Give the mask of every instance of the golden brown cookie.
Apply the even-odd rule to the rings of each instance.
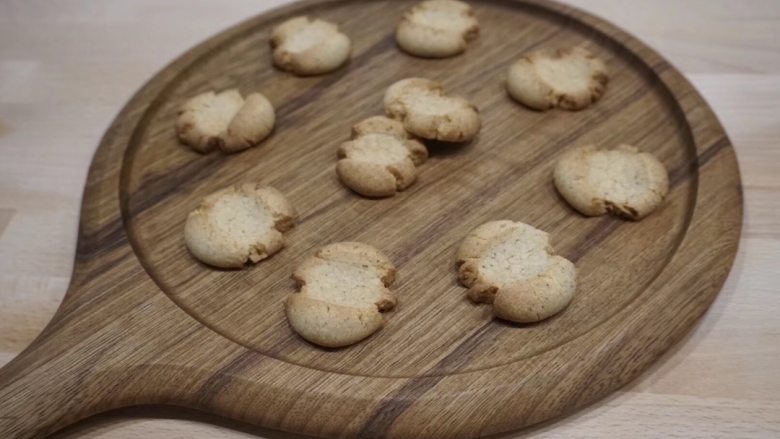
[[[416,180],[417,174],[416,166],[421,164],[427,159],[428,153],[424,145],[410,136],[404,129],[400,122],[383,116],[374,116],[355,125],[352,130],[352,140],[344,143],[340,146],[338,153],[339,160],[336,169],[340,179],[345,185],[361,195],[372,197],[380,197],[391,196],[409,186]]]
[[[596,216],[609,213],[633,220],[641,219],[659,206],[670,189],[667,171],[661,162],[651,154],[639,151],[635,146],[621,145],[612,150],[601,149],[591,145],[573,149],[565,153],[556,164],[554,172],[554,183],[559,192],[570,205],[583,214],[589,216]]]
[[[597,101],[605,92],[608,79],[606,64],[584,48],[566,49],[537,51],[524,56],[510,66],[507,77],[507,86],[509,94],[516,100],[533,109],[544,110],[556,107],[568,110],[580,110]]]
[[[434,81],[422,78],[407,78],[392,84],[387,90],[384,97],[384,104],[386,112],[389,116],[402,122],[405,129],[410,133],[425,139],[438,140],[446,142],[465,142],[474,138],[481,128],[481,122],[477,107],[461,97],[453,97],[445,95],[441,84]]]
[[[255,263],[279,251],[284,245],[282,233],[292,228],[296,217],[296,212],[285,197],[274,188],[253,183],[228,187],[204,198],[200,205],[188,215],[184,230],[185,243],[192,254],[202,262],[219,268],[239,268],[248,262]]]
[[[388,287],[395,280],[395,268],[385,255],[371,246],[357,242],[341,242],[325,246],[314,255],[306,259],[295,271],[293,276],[301,290],[289,296],[286,303],[286,314],[292,329],[306,340],[324,347],[341,347],[357,343],[380,329],[385,324],[381,313],[391,310],[396,304],[396,299]]]
[[[337,25],[321,19],[312,20],[305,16],[291,18],[273,29],[270,43],[273,50],[273,59],[276,66],[283,70],[291,72],[301,76],[324,74],[338,69],[349,59],[351,51],[351,40],[339,30]]]
[[[261,93],[251,93],[245,100],[235,88],[217,94],[212,91],[200,94],[190,99],[180,108],[176,122],[176,131],[180,140],[198,152],[205,153],[217,148],[226,153],[237,152],[258,144],[270,134],[275,124],[275,112],[270,102]]]
[[[412,55],[431,58],[442,58],[456,55],[465,51],[469,42],[477,38],[479,26],[472,9],[468,4],[453,0],[429,0],[421,2],[405,13],[396,30],[396,39],[399,46],[406,52]]]
[[[458,250],[459,274],[460,283],[469,288],[468,297],[476,303],[492,303],[493,313],[500,318],[518,323],[535,322],[548,318],[564,309],[572,299],[576,286],[576,269],[570,261],[554,254],[550,246],[548,234],[524,223],[505,220],[488,222],[478,227],[467,236]]]

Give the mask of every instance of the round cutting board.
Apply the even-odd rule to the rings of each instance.
[[[611,25],[575,9],[549,2],[500,0],[473,3],[482,33],[463,55],[437,61],[406,56],[394,43],[394,27],[413,1],[311,1],[298,3],[249,20],[190,50],[147,83],[112,123],[94,158],[85,190],[76,262],[71,288],[51,324],[25,352],[0,371],[0,437],[38,437],[99,411],[135,404],[168,404],[185,406],[281,430],[323,437],[471,438],[512,430],[571,412],[602,397],[638,375],[690,329],[716,296],[731,266],[741,230],[742,198],[737,163],[729,139],[708,106],[678,71],[648,47]],[[480,110],[484,128],[475,140],[465,145],[430,144],[431,159],[419,168],[419,181],[390,199],[364,199],[342,186],[335,175],[336,151],[354,123],[383,111],[382,94],[393,81],[418,75],[442,82],[449,94],[467,96]],[[550,233],[556,252],[576,263],[579,281],[573,302],[559,315],[534,325],[516,325],[491,318],[490,306],[471,304],[456,279],[455,251],[465,235],[481,223],[501,219],[519,220]],[[282,304],[295,287],[289,276],[297,264],[324,244],[346,240],[362,241],[383,250],[397,266],[397,309],[385,315],[386,327],[361,343],[343,349],[323,349],[307,343],[289,329]],[[185,218],[206,194],[232,184],[252,181],[272,185],[286,194],[301,216],[297,227],[286,235],[287,248],[269,259],[241,270],[214,270],[190,257],[181,236]],[[670,172],[671,192],[661,208],[639,223],[610,217],[586,218],[571,209],[556,193],[551,176],[555,160],[571,147],[587,144],[612,147],[629,142],[657,156]],[[504,75],[509,64],[531,49],[584,46],[607,62],[611,78],[604,97],[587,110],[535,112],[515,103],[505,92]],[[199,154],[178,143],[173,127],[178,106],[196,93],[229,88],[265,93],[277,110],[276,132],[260,145],[237,155]],[[337,22],[354,43],[349,65],[328,75],[300,78],[272,69],[268,38],[273,26],[301,13]]]

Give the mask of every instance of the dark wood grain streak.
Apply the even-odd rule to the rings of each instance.
[[[221,392],[224,388],[232,383],[232,377],[240,373],[250,367],[257,367],[264,357],[252,351],[245,351],[239,356],[231,360],[228,364],[224,366],[197,389],[194,397],[198,405],[207,406],[214,394]]]
[[[733,261],[741,229],[742,197],[739,173],[731,143],[709,107],[678,71],[645,45],[610,24],[569,7],[538,0],[493,0],[473,3],[483,30],[465,54],[447,60],[423,60],[402,53],[395,47],[392,30],[412,1],[308,0],[247,21],[195,47],[161,71],[133,97],[106,132],[91,164],[83,199],[78,243],[71,286],[54,318],[28,349],[0,370],[0,438],[42,437],[84,417],[106,410],[140,404],[172,404],[305,435],[353,438],[470,438],[496,434],[562,416],[603,397],[638,376],[693,326],[715,297]],[[431,142],[431,155],[413,186],[389,199],[367,201],[341,186],[334,172],[336,150],[356,121],[382,112],[381,96],[391,82],[415,75],[440,80],[451,93],[466,96],[479,107],[484,129],[472,143],[456,147]],[[486,221],[505,218],[527,222],[550,232],[556,250],[578,264],[578,290],[565,312],[536,325],[515,325],[493,319],[488,306],[471,305],[457,281],[454,254],[465,233]],[[319,246],[341,240],[359,240],[380,247],[398,267],[398,308],[386,314],[385,328],[353,347],[324,350],[303,341],[287,325],[282,304],[295,287],[289,278],[292,268]],[[286,234],[287,248],[267,260],[242,270],[213,270],[194,260],[183,245],[181,229],[188,212],[209,192],[242,181],[260,181],[282,190],[301,213],[297,227]],[[672,189],[663,206],[639,223],[610,217],[584,218],[566,205],[555,190],[550,178],[557,156],[572,146],[589,143],[611,146],[628,142],[656,155],[669,168]],[[609,64],[610,82],[605,97],[584,112],[533,112],[509,99],[502,81],[506,66],[528,49],[585,45]],[[276,132],[261,144],[238,155],[198,154],[179,144],[172,129],[177,107],[190,96],[209,89],[261,90],[277,106]],[[269,30],[280,21],[305,12],[337,22],[353,40],[355,51],[349,65],[329,75],[300,79],[270,67]]]
[[[431,375],[410,380],[394,393],[382,399],[381,403],[371,416],[369,421],[359,433],[357,437],[374,438],[382,438],[393,423],[411,404],[437,384],[445,376],[436,374],[437,370],[441,370],[451,362],[467,362],[481,338],[490,332],[495,326],[490,323],[486,323],[477,331],[438,363],[431,371]]]
[[[446,357],[430,370],[430,375],[411,380],[401,388],[390,396],[383,398],[382,403],[372,416],[370,421],[360,433],[358,437],[383,437],[382,435],[401,413],[409,407],[414,400],[421,396],[441,380],[442,376],[437,376],[436,370],[453,361],[468,362],[469,354],[473,352],[474,347],[480,343],[484,337],[489,337],[496,327],[495,322],[488,322],[459,345]],[[620,219],[607,217],[599,220],[599,225],[593,229],[586,239],[586,244],[577,247],[579,251],[571,258],[575,262],[581,258],[588,250],[596,245],[623,223]],[[724,136],[706,149],[691,166],[697,169],[703,166],[725,148],[730,146],[728,138]],[[678,186],[682,179],[696,174],[690,172],[690,168],[686,166],[673,170],[670,174],[670,186]],[[605,357],[604,361],[610,361],[610,357]],[[689,300],[696,300],[695,296]]]

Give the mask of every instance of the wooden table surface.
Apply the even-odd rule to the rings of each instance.
[[[615,22],[654,47],[686,74],[714,108],[730,135],[739,157],[745,194],[745,224],[736,263],[721,294],[697,328],[642,377],[609,398],[567,418],[507,437],[561,438],[568,437],[780,437],[780,177],[780,2],[773,0],[693,0],[681,1],[567,0],[572,4]],[[283,0],[185,0],[112,2],[23,0],[0,0],[0,366],[10,360],[36,336],[56,309],[68,285],[74,253],[81,194],[91,157],[104,131],[125,102],[148,78],[183,51],[234,23],[287,1]],[[89,419],[57,435],[64,438],[293,438],[297,437],[177,409],[150,407],[123,410]]]

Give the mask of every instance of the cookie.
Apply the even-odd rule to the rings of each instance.
[[[340,32],[337,25],[324,20],[318,19],[311,20],[305,16],[291,18],[273,29],[270,42],[273,52],[274,64],[281,69],[295,74],[304,76],[324,74],[338,69],[349,59],[351,51],[351,41],[346,35]]]
[[[585,146],[573,149],[565,153],[556,164],[554,171],[554,182],[558,191],[569,204],[584,215],[596,216],[608,213],[633,220],[637,220],[643,218],[659,206],[669,191],[669,179],[666,169],[660,161],[649,153],[641,152],[635,147],[627,145],[621,145],[612,150],[601,149],[594,146]]]
[[[381,328],[385,322],[381,314],[396,306],[396,299],[388,287],[395,280],[395,268],[386,256],[371,246],[357,242],[341,242],[325,246],[314,255],[308,258],[295,270],[293,277],[301,290],[289,296],[286,302],[286,315],[293,330],[306,340],[318,345],[331,348],[347,346],[361,341]]]
[[[493,315],[509,321],[521,323],[535,322],[551,317],[565,308],[572,299],[576,285],[576,271],[573,263],[562,257],[552,254],[548,234],[524,223],[505,220],[488,222],[474,229],[465,239],[458,250],[459,274],[460,283],[469,288],[468,297],[476,303],[492,303]]]
[[[374,116],[355,125],[352,130],[352,140],[343,143],[338,150],[339,160],[336,169],[340,180],[349,188],[362,195],[370,197],[382,197],[391,196],[409,186],[416,180],[417,174],[416,166],[421,164],[427,159],[428,153],[424,145],[410,136],[405,130],[400,122],[383,116]]]
[[[421,57],[436,58],[450,57],[461,53],[465,51],[469,42],[475,40],[479,31],[479,25],[470,6],[463,2],[452,0],[428,0],[417,5],[405,13],[396,30],[396,39],[399,47],[409,54]]]
[[[387,90],[384,97],[384,104],[386,112],[389,116],[402,122],[405,130],[421,138],[449,142],[465,142],[474,138],[481,128],[481,121],[477,108],[472,104],[463,98],[446,96],[441,85],[434,81],[422,78],[407,78],[392,84]]]
[[[286,198],[274,188],[253,183],[248,183],[229,187],[216,192],[204,198],[200,205],[188,215],[184,230],[185,242],[191,254],[204,263],[221,268],[239,268],[248,262],[255,263],[272,255],[280,250],[284,245],[282,233],[292,228],[296,217],[296,212]]]
[[[604,94],[608,80],[606,64],[584,48],[579,48],[544,50],[531,53],[524,56],[509,67],[506,84],[509,94],[520,103],[537,110],[547,110],[555,107],[567,110],[578,110],[583,109],[595,102]]]
[[[179,139],[196,151],[206,153],[217,148],[226,153],[234,153],[251,147],[261,142],[272,132],[275,122],[275,113],[273,107],[266,97],[259,93],[252,93],[244,99],[236,89],[230,89],[217,94],[212,91],[200,94],[190,99],[180,108],[176,122],[176,130]]]

